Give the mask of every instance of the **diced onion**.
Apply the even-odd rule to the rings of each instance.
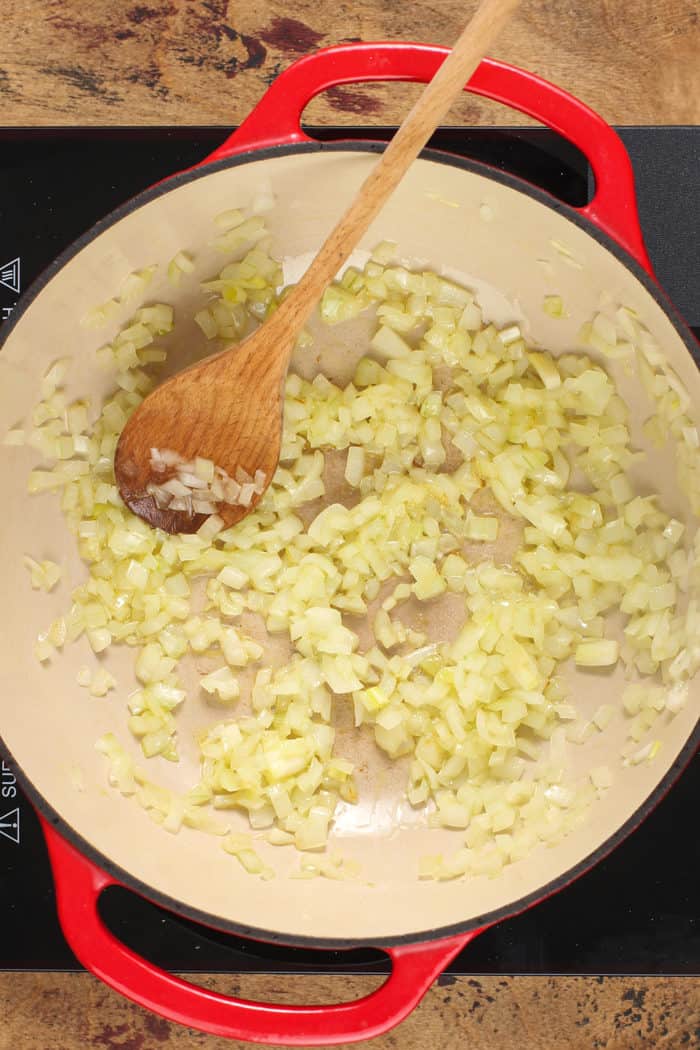
[[[326,852],[339,804],[358,801],[353,762],[338,753],[333,709],[345,704],[388,757],[406,759],[408,803],[428,810],[428,823],[459,835],[458,849],[420,861],[421,878],[493,877],[541,843],[556,844],[614,782],[615,770],[597,765],[575,784],[567,777],[569,752],[607,729],[620,710],[630,736],[622,761],[632,765],[653,758],[659,744],[648,739],[656,720],[679,712],[700,659],[700,541],[652,495],[637,493],[629,412],[602,361],[634,361],[655,408],[653,440],[677,439],[680,478],[692,504],[700,510],[697,428],[689,416],[689,395],[636,314],[605,299],[579,335],[586,352],[554,355],[530,346],[523,325],[489,323],[472,291],[436,273],[400,266],[397,245],[383,241],[363,269],[349,267],[321,298],[320,321],[333,326],[375,308],[375,329],[349,383],[342,387],[323,375],[287,377],[281,463],[273,477],[237,470],[233,477],[202,456],[186,461],[172,449],[151,449],[152,494],[159,506],[207,518],[194,535],[168,536],[150,528],[124,506],[114,483],[113,458],[120,431],[151,388],[166,353],[156,340],[174,329],[174,309],[165,302],[141,306],[97,356],[114,374],[114,391],[99,408],[66,398],[67,360],[49,366],[29,427],[9,430],[4,444],[27,444],[50,463],[29,473],[30,492],[56,491],[88,572],[67,609],[35,641],[35,655],[44,664],[81,635],[96,654],[118,643],[134,646],[138,689],[128,697],[129,729],[146,757],[178,760],[177,711],[188,699],[179,664],[190,653],[203,662],[195,680],[214,719],[197,734],[202,779],[183,797],[148,781],[112,736],[100,741],[114,787],[137,800],[157,825],[174,835],[183,825],[220,837],[223,846],[252,876],[271,878],[264,851],[289,844],[305,854],[295,878],[356,878],[354,862]],[[275,205],[269,186],[262,185],[248,208],[232,208],[217,216],[214,246],[230,256],[221,273],[204,283],[195,321],[207,338],[229,346],[272,312],[285,293],[262,215]],[[583,671],[622,664],[633,681],[617,700],[581,717],[559,669],[570,659]],[[248,615],[289,646],[288,658],[260,667],[266,649],[243,630]],[[102,658],[78,674],[79,684],[99,698],[117,687]],[[49,590],[58,582],[60,567],[27,557],[32,585]],[[119,300],[142,296],[155,271],[153,266],[125,278]],[[443,618],[443,601],[462,610],[448,639],[421,623]],[[195,269],[195,259],[179,251],[166,267],[172,283]],[[228,808],[245,813],[252,833],[240,836],[218,817]],[[339,503],[328,499],[329,452],[340,457]],[[224,525],[226,503],[253,508],[235,528]],[[548,295],[542,307],[553,319],[566,317],[561,296]],[[92,318],[102,325],[118,306],[114,299]],[[581,267],[565,246],[552,242],[562,261]],[[607,618],[617,611],[625,619],[613,633]],[[480,206],[481,219],[493,219],[491,205]]]
[[[603,639],[595,641],[588,641],[580,643],[577,647],[574,655],[577,665],[584,667],[602,667],[614,665],[617,661],[619,653],[619,646],[617,641],[608,639]]]

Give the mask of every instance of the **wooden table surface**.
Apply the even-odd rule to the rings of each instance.
[[[296,58],[320,46],[356,39],[424,40],[448,45],[456,36],[475,0],[338,0],[330,5],[313,0],[237,0],[4,0],[0,38],[0,126],[224,124],[240,123],[278,72]],[[401,1028],[371,1044],[374,1049],[474,1050],[679,1050],[700,1045],[700,981],[692,978],[515,977],[443,978]],[[694,0],[526,0],[493,53],[556,80],[617,124],[700,123],[700,1]],[[0,1050],[163,1050],[167,1047],[218,1050],[235,1044],[170,1025],[122,999],[86,974],[0,973]],[[336,88],[308,107],[309,123],[388,124],[399,122],[416,88],[395,85]],[[375,977],[269,977],[257,976],[205,978],[213,988],[254,998],[322,1002],[364,995],[378,984]],[[453,124],[523,123],[519,114],[467,96],[450,116]]]
[[[294,59],[318,47],[350,40],[421,40],[448,45],[455,40],[476,0],[295,0],[294,4],[283,0],[3,0],[0,39],[0,125],[105,124],[237,124],[248,113],[272,79]],[[492,53],[540,73],[580,96],[614,124],[700,123],[700,5],[697,0],[525,0]],[[398,123],[416,89],[402,85],[335,88],[309,108],[310,123]],[[513,111],[467,96],[453,111],[452,122],[465,124],[523,122]]]

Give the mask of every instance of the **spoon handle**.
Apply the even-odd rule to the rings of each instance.
[[[295,291],[277,311],[277,322],[289,336],[300,332],[327,286],[350,255],[402,178],[464,87],[486,52],[521,0],[483,0],[431,82],[426,87],[342,217],[329,235],[297,286]],[[291,339],[287,344],[291,356],[295,339]]]

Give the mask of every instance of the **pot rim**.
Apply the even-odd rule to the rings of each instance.
[[[133,876],[100,852],[55,811],[50,802],[37,790],[0,734],[0,748],[8,755],[21,788],[41,817],[93,864],[114,878],[119,884],[172,913],[222,932],[270,943],[323,950],[391,947],[439,940],[484,929],[505,918],[519,914],[567,886],[612,852],[655,808],[687,766],[700,745],[700,718],[670,768],[628,820],[586,857],[557,877],[517,900],[478,917],[434,929],[377,938],[336,938],[291,935],[228,920],[181,902]],[[0,352],[16,326],[52,278],[85,247],[132,212],[180,186],[230,167],[291,154],[326,152],[382,152],[388,143],[371,140],[339,140],[331,142],[306,142],[255,149],[180,172],[130,198],[90,227],[57,256],[24,292],[0,334]],[[575,209],[527,181],[485,163],[434,149],[423,149],[419,158],[445,164],[494,180],[545,205],[592,236],[640,281],[673,325],[692,357],[697,351],[697,343],[677,309],[647,271],[611,237]]]

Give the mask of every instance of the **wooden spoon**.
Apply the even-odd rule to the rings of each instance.
[[[281,445],[284,382],[295,343],[323,292],[362,237],[467,82],[487,50],[517,6],[520,0],[484,0],[431,82],[427,86],[296,287],[268,320],[242,343],[190,367],[157,387],[131,416],[122,433],[115,453],[115,476],[122,498],[132,511],[153,525],[170,532],[194,532],[207,516],[158,506],[146,486],[161,483],[169,476],[163,469],[153,471],[152,450],[173,450],[186,462],[200,456],[224,470],[233,479],[240,468],[252,478],[258,470],[259,488],[247,506],[221,501],[217,510],[228,526],[243,518],[256,504],[276,471]]]

